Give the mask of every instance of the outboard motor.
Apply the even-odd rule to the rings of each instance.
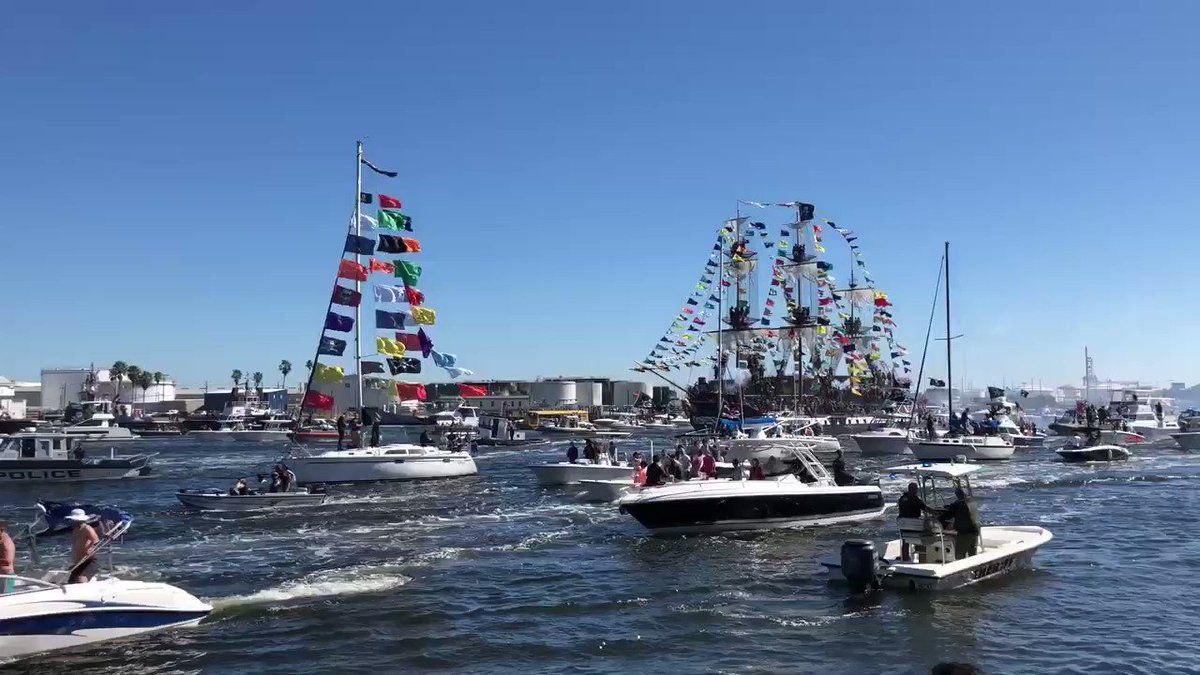
[[[878,564],[873,543],[868,540],[848,540],[842,544],[840,555],[841,561],[841,571],[852,591],[857,594],[878,586]]]

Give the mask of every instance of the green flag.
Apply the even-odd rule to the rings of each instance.
[[[398,260],[394,262],[394,277],[402,278],[406,286],[416,286],[419,280],[422,270],[420,266],[410,262]]]
[[[378,222],[381,229],[401,230],[412,231],[411,218],[398,211],[380,210],[378,213]]]

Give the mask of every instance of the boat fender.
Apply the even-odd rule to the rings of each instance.
[[[853,593],[861,593],[878,585],[878,564],[873,543],[868,540],[847,540],[842,545],[840,553],[842,575],[846,579]]]

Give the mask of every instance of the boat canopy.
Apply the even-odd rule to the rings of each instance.
[[[899,474],[909,474],[919,476],[941,477],[951,479],[961,478],[982,468],[980,464],[960,463],[928,463],[902,465],[885,469],[888,473]]]

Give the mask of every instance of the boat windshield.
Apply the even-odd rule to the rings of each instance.
[[[0,574],[0,581],[7,585],[4,595],[8,596],[16,594],[33,592],[59,588],[57,584],[38,579],[13,575]]]
[[[972,491],[969,479],[966,475],[955,478],[930,474],[921,474],[918,478],[921,498],[930,508],[944,508],[956,499],[954,492],[955,488],[962,487],[966,492],[968,497],[972,496]]]

